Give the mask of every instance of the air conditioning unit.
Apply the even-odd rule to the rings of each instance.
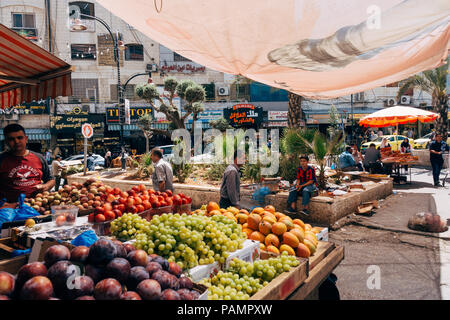
[[[354,100],[356,102],[364,102],[364,92],[358,92],[360,93],[353,94]]]
[[[401,104],[402,104],[406,105],[411,103],[411,96],[403,95],[405,96],[401,96],[400,103]]]
[[[146,67],[146,72],[156,72],[157,70],[158,69],[156,64],[147,64]]]
[[[395,105],[396,104],[396,100],[394,98],[390,98],[390,99],[385,100],[386,105],[390,107]]]
[[[217,91],[219,96],[225,96],[229,95],[229,88],[227,87],[218,87],[218,90]]]

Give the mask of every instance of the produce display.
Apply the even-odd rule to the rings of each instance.
[[[194,213],[209,216],[224,216],[242,225],[242,231],[245,232],[249,239],[261,242],[261,250],[267,251],[276,254],[286,252],[290,255],[294,256],[307,258],[315,253],[318,243],[316,233],[320,232],[322,228],[315,227],[315,228],[299,219],[294,219],[282,213],[276,211],[274,207],[270,205],[263,208],[259,207],[254,208],[251,213],[244,209],[240,210],[234,207],[230,207],[226,209],[220,208],[218,204],[214,202],[210,202],[207,206],[203,206],[201,209],[194,211]]]
[[[88,221],[99,223],[112,220],[122,216],[125,213],[130,213],[134,214],[143,212],[147,210],[177,206],[184,204],[189,204],[192,202],[192,198],[186,196],[182,193],[173,195],[171,190],[166,190],[165,192],[155,191],[152,189],[148,189],[142,184],[137,186],[133,186],[131,190],[125,192],[120,190],[119,188],[112,188],[106,187],[106,202],[95,207],[95,211],[88,216]]]
[[[201,293],[195,290],[193,282],[187,277],[183,275],[179,266],[155,254],[149,256],[144,250],[139,250],[128,244],[124,245],[119,241],[114,241],[105,238],[101,238],[90,247],[79,246],[70,250],[62,245],[54,245],[46,250],[43,262],[35,262],[27,264],[21,267],[16,277],[6,272],[0,272],[0,300],[129,300],[197,300]]]
[[[408,153],[402,153],[399,151],[392,151],[391,148],[384,148],[380,150],[381,156],[382,161],[386,163],[399,163],[410,162],[414,162],[418,160],[418,156],[413,156],[412,154]]]
[[[136,238],[136,248],[144,250],[150,254],[155,253],[167,258],[169,262],[175,262],[183,269],[193,268],[198,265],[209,264],[217,261],[223,264],[230,253],[242,248],[246,236],[241,230],[241,226],[235,222],[223,216],[208,217],[195,214],[191,215],[183,214],[163,214],[159,216],[154,216],[149,222],[136,215],[125,215],[111,223],[111,230],[113,235],[119,238]]]
[[[221,271],[216,275],[210,279],[205,279],[199,282],[208,287],[209,293],[208,300],[246,300],[260,290],[276,277],[282,273],[291,269],[299,265],[299,261],[295,257],[290,256],[285,252],[278,257],[265,260],[258,260],[252,263],[243,261],[236,258],[231,261],[229,267],[225,272]]]

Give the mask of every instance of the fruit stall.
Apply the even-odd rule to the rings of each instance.
[[[327,229],[313,226],[279,212],[273,206],[257,207],[250,211],[233,207],[221,208],[213,201],[196,210],[190,210],[191,199],[183,194],[173,194],[169,192],[157,192],[142,185],[134,186],[127,191],[109,187],[97,180],[90,180],[82,184],[72,184],[55,193],[44,193],[26,201],[36,210],[37,216],[3,230],[0,242],[0,299],[49,300],[59,299],[70,300],[228,300],[305,299],[317,297],[318,288],[344,257],[344,249],[327,241]]]

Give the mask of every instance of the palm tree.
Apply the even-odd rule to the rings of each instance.
[[[339,153],[343,140],[342,131],[330,140],[327,140],[327,138],[317,130],[307,129],[289,129],[285,135],[282,142],[287,153],[291,155],[297,156],[300,154],[313,154],[316,161],[319,166],[318,187],[322,190],[326,188],[325,167],[326,167],[328,156]]]
[[[288,127],[291,128],[299,128],[300,126],[300,122],[303,118],[302,113],[302,105],[303,97],[294,93],[290,92],[289,91],[288,97],[289,101],[288,116]]]
[[[401,97],[408,90],[412,88],[418,88],[428,93],[432,96],[432,102],[433,110],[441,116],[436,121],[436,131],[441,133],[444,141],[446,141],[448,132],[448,105],[447,107],[448,97],[446,91],[446,79],[448,67],[448,62],[447,64],[435,69],[425,71],[420,74],[415,75],[407,79],[400,88],[397,95],[397,99]]]

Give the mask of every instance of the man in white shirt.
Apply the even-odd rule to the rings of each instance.
[[[61,174],[64,167],[61,162],[61,156],[59,155],[57,155],[55,159],[52,163],[52,173],[55,178],[55,191],[58,191],[60,186],[61,180]]]
[[[154,171],[152,177],[153,190],[163,192],[166,190],[174,191],[173,184],[173,173],[171,165],[162,158],[162,153],[160,149],[154,149],[151,154],[152,161],[154,165]]]

